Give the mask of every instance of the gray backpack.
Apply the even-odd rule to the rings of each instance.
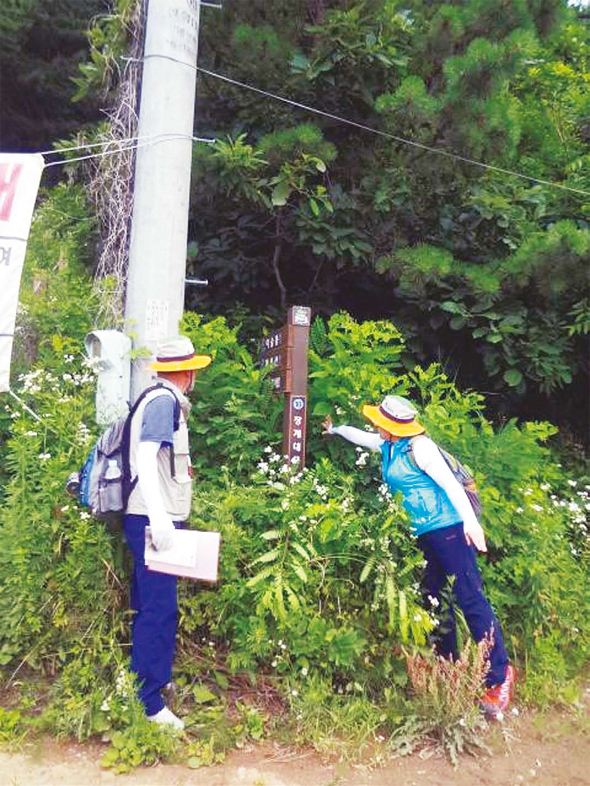
[[[158,389],[167,390],[173,395],[172,391],[160,383],[150,387],[143,391],[127,415],[120,418],[107,428],[97,441],[79,472],[70,476],[67,487],[70,493],[77,494],[80,505],[87,507],[95,518],[108,519],[123,512],[127,506],[128,500],[138,481],[137,477],[131,478],[130,455],[130,442],[132,418],[141,403],[149,393]],[[180,404],[175,395],[174,430],[178,429],[180,414]],[[171,449],[171,465],[173,468],[173,453]],[[77,475],[77,479],[72,476]]]

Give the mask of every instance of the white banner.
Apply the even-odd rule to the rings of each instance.
[[[44,164],[43,157],[39,154],[8,154],[0,153],[0,392],[9,391],[9,377],[14,331],[21,276],[34,205]]]

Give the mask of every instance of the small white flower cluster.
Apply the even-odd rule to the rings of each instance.
[[[303,472],[293,473],[300,461],[299,457],[294,457],[289,461],[287,456],[282,456],[275,452],[271,446],[265,446],[264,453],[268,455],[257,463],[258,474],[266,475],[268,479],[268,485],[278,489],[284,488],[282,481],[288,481],[291,486],[303,479],[303,473],[307,472],[307,468],[303,468]]]
[[[350,511],[352,506],[353,506],[354,501],[352,498],[346,497],[341,501],[340,506],[341,510],[345,513],[349,512]]]
[[[50,459],[51,458],[51,454],[47,452],[42,452],[44,453],[40,453],[38,457],[40,461],[46,461]]]
[[[313,477],[313,490],[320,496],[323,501],[327,501],[328,497],[328,488],[324,485],[323,485],[318,481],[317,477]]]
[[[22,391],[33,395],[39,393],[45,388],[55,393],[60,393],[63,383],[78,388],[94,381],[93,375],[87,372],[81,373],[71,373],[67,372],[58,377],[51,372],[44,369],[37,369],[31,372],[19,375],[18,380],[22,387]],[[74,361],[74,355],[65,355],[64,359],[66,363],[70,363]],[[62,396],[58,401],[66,402],[70,399]]]
[[[280,638],[276,644],[276,652],[271,663],[272,668],[277,668],[281,662],[288,660],[287,646],[285,642]],[[271,639],[269,639],[268,642],[271,646],[275,647],[275,642]]]
[[[393,495],[386,483],[381,483],[377,490],[377,495],[380,501],[384,502],[388,502],[393,500]]]
[[[37,370],[24,374],[19,375],[18,380],[22,387],[23,392],[34,394],[39,393],[42,389],[43,385],[46,384],[55,389],[57,382],[57,378],[50,372],[46,371],[43,369],[37,369]]]
[[[129,673],[125,668],[120,668],[117,674],[115,685],[115,691],[118,696],[131,697],[135,690],[132,679]]]
[[[94,381],[92,374],[87,372],[83,373],[69,373],[67,372],[61,375],[62,381],[66,383],[71,384],[75,387],[79,387],[87,384]]]
[[[359,454],[355,463],[356,466],[361,467],[365,467],[370,454],[368,451],[364,451],[359,447],[354,448]]]
[[[88,443],[92,438],[90,430],[86,425],[86,424],[81,421],[78,425],[78,432],[77,436],[79,444],[84,445]]]

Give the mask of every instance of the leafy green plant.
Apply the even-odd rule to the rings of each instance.
[[[485,641],[477,647],[468,643],[456,662],[432,655],[409,655],[407,659],[408,671],[413,694],[412,710],[416,715],[421,734],[434,738],[443,748],[455,766],[459,763],[460,753],[482,750],[490,752],[484,740],[487,725],[476,700],[477,696],[483,693],[485,676],[488,666],[486,659],[487,647]],[[402,725],[393,736],[406,740]],[[414,727],[415,721],[411,717],[409,724]]]
[[[10,709],[0,708],[0,746],[13,750],[19,749],[28,732],[28,730],[23,722],[23,718],[19,709]]]
[[[177,751],[177,733],[158,724],[153,723],[144,718],[140,722],[131,728],[112,734],[110,746],[101,758],[101,765],[106,768],[111,768],[117,773],[126,773],[141,765],[153,765],[162,760],[166,761],[172,758]]]

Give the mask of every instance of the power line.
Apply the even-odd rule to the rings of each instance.
[[[514,171],[488,164],[437,148],[433,147],[371,127],[325,111],[261,89],[220,74],[211,71],[195,65],[196,70],[207,75],[248,90],[306,111],[314,113],[386,138],[436,154],[482,168],[556,188],[590,197],[590,192],[568,186],[556,182],[537,178]]]
[[[425,151],[475,166],[519,178],[527,181],[560,189],[585,196],[590,196],[590,192],[568,186],[556,182],[541,179],[465,157],[458,154],[436,148],[368,126],[346,118],[293,100],[217,73],[174,57],[157,53],[153,53],[143,58],[135,58],[121,57],[124,61],[139,63],[152,58],[166,59],[220,80],[251,91],[272,99],[336,121]]]
[[[186,139],[195,142],[214,144],[217,140],[195,137],[190,135],[178,134],[162,134],[150,137],[131,137],[127,139],[117,140],[113,140],[103,143],[91,143],[87,145],[82,145],[58,151],[49,151],[42,155],[46,155],[51,152],[56,153],[60,153],[68,151],[81,150],[102,145],[117,145],[116,149],[91,154],[72,158],[67,158],[62,161],[53,161],[45,164],[45,168],[62,165],[112,155],[130,150],[134,150],[167,141],[171,141],[177,139]],[[135,144],[126,144],[134,141],[145,140],[141,143]]]
[[[185,135],[174,133],[168,134],[161,134],[150,136],[139,136],[124,138],[118,138],[106,140],[98,142],[88,143],[62,148],[56,148],[49,150],[39,152],[41,156],[56,155],[60,155],[64,153],[78,150],[89,149],[97,147],[106,147],[110,145],[115,145],[135,141],[139,141],[164,138],[168,137],[173,138],[184,138]],[[196,137],[192,137],[186,136],[186,138],[190,138],[194,141],[205,142],[214,142],[214,139],[203,139]]]

